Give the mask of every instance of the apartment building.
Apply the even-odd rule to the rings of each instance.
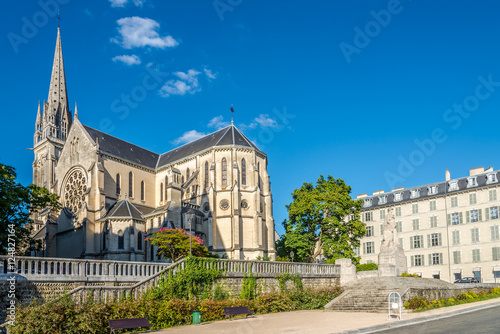
[[[387,193],[382,190],[374,192],[372,196],[365,194],[358,195],[358,199],[363,199],[363,208],[361,216],[366,225],[367,235],[362,239],[360,253],[362,263],[378,262],[378,255],[383,236],[383,223],[389,208],[394,208],[399,241],[404,249],[409,273],[415,273],[423,277],[433,277],[452,282],[459,278],[472,276],[485,283],[500,282],[500,252],[499,185],[500,171],[494,171],[492,167],[486,169],[480,167],[471,169],[469,176],[451,180],[448,169],[444,181],[406,189],[398,188]]]

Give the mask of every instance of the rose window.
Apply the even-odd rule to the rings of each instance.
[[[71,213],[75,214],[80,211],[83,207],[85,202],[85,197],[87,189],[86,182],[86,178],[82,171],[74,171],[69,177],[64,188],[65,192],[64,197],[65,206]]]

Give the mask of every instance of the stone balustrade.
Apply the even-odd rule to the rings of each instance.
[[[293,275],[297,274],[303,277],[313,276],[316,277],[340,277],[340,266],[331,264],[296,263],[284,262],[263,261],[229,260],[222,259],[211,265],[214,265],[216,269],[224,270],[227,276],[242,276],[246,273],[252,273],[258,276],[265,277],[274,277],[280,274],[288,273]]]
[[[139,262],[101,260],[36,257],[15,256],[15,265],[17,273],[31,281],[42,281],[61,282],[65,281],[82,282],[137,282],[155,275],[170,266],[172,264],[166,263]],[[0,256],[1,273],[8,273],[7,260],[8,256]]]

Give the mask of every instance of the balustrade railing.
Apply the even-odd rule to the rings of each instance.
[[[138,262],[123,261],[57,258],[15,256],[14,271],[32,281],[84,281],[107,282],[136,282],[148,277],[155,275],[172,264],[166,263]],[[1,273],[11,272],[9,260],[8,256],[0,256]]]

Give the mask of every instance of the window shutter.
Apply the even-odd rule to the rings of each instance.
[[[451,214],[447,214],[447,224],[450,225],[451,225]]]
[[[480,209],[478,209],[478,220],[481,221],[482,221],[482,210]]]
[[[441,233],[438,233],[438,245],[441,246],[442,246],[442,237]]]
[[[421,265],[424,266],[425,266],[425,260],[424,262],[425,257],[423,256],[421,256]]]
[[[491,232],[491,240],[495,240],[495,226],[491,226],[490,228]]]
[[[470,223],[470,211],[466,211],[466,223]]]
[[[486,221],[489,220],[489,208],[486,208],[484,209],[485,213],[485,219]]]
[[[432,254],[428,254],[429,264],[430,265],[432,265]]]
[[[411,259],[411,266],[415,266],[414,257],[412,254]]]
[[[463,214],[461,211],[459,214],[459,223],[462,224],[463,224]]]
[[[428,248],[431,247],[431,236],[429,233],[427,236]]]
[[[410,248],[413,249],[414,247],[414,242],[413,244],[414,237],[410,237]]]
[[[443,264],[443,253],[439,253],[439,264]]]

